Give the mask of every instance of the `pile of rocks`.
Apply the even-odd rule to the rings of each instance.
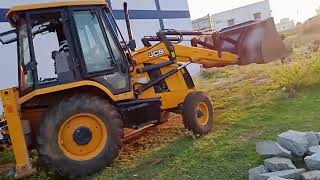
[[[320,180],[320,133],[310,132],[299,132],[290,130],[281,134],[277,136],[277,141],[268,141],[257,144],[256,149],[258,154],[266,158],[263,165],[257,167],[249,170],[249,180],[283,180],[287,179],[300,180]]]

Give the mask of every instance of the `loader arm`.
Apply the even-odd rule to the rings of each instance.
[[[239,58],[237,55],[227,52],[222,52],[220,55],[218,51],[207,49],[182,45],[175,44],[174,46],[176,54],[176,57],[179,62],[190,62],[194,63],[201,64],[206,68],[219,67],[224,67],[224,66],[237,64],[239,62]]]
[[[220,67],[237,64],[239,61],[239,57],[233,53],[227,52],[223,52],[219,53],[218,51],[214,50],[197,47],[193,47],[185,45],[176,44],[172,44],[173,51],[170,51],[171,48],[168,48],[165,42],[163,42],[148,48],[144,48],[134,53],[133,58],[137,65],[163,58],[167,58],[172,61],[176,61],[184,63],[188,63],[189,62],[193,63],[202,64],[205,68]]]
[[[142,41],[145,47],[137,52],[134,59],[137,60],[137,64],[162,57],[167,56],[171,61],[188,62],[203,64],[205,68],[220,67],[236,64],[241,65],[246,65],[254,63],[259,64],[265,64],[290,55],[290,51],[286,48],[282,38],[280,36],[276,29],[273,18],[261,21],[251,21],[223,29],[218,32],[211,32],[207,33],[170,30],[159,31],[155,36],[147,36],[142,39]],[[178,44],[183,41],[185,36],[192,36],[191,46]],[[161,42],[154,45],[150,42]]]

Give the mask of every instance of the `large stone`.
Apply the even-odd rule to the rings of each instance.
[[[320,142],[320,132],[316,132],[314,133],[317,137],[319,142]]]
[[[272,177],[279,177],[283,178],[290,179],[300,180],[301,178],[301,174],[307,171],[304,169],[292,169],[290,170],[286,170],[282,171],[272,172],[268,173],[260,174],[258,179],[256,180],[267,180]]]
[[[287,179],[279,177],[272,177],[267,180],[294,180],[292,179]]]
[[[314,144],[312,135],[310,135],[310,133],[299,132],[290,130],[290,131],[285,132],[280,134],[277,139],[278,142],[281,146],[290,151],[295,155],[298,156],[304,156],[304,155],[308,150],[308,148]]]
[[[308,149],[308,155],[312,155],[318,153],[320,153],[320,145],[316,145],[318,146],[313,146]]]
[[[303,173],[302,176],[302,180],[320,180],[320,171],[318,170],[314,171],[312,171]]]
[[[267,141],[259,143],[256,146],[256,150],[259,155],[267,157],[279,157],[292,158],[292,156],[291,152],[284,148],[280,146],[277,142],[273,141]]]
[[[278,157],[273,157],[275,158],[266,159],[264,162],[265,167],[268,172],[273,172],[287,170],[292,169],[296,169],[295,165],[294,165],[290,159]]]
[[[313,170],[320,170],[320,153],[315,153],[317,154],[314,154],[310,156],[308,156],[304,158],[306,165],[308,168],[308,169],[312,171]]]
[[[319,145],[319,141],[318,137],[315,132],[306,132],[305,135],[308,141],[308,146],[310,147]]]
[[[267,172],[264,166],[262,165],[260,166],[259,166],[255,168],[253,168],[248,171],[249,175],[249,180],[258,180],[260,174],[266,173]]]

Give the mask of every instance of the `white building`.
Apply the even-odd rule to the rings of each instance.
[[[198,19],[194,20],[192,20],[193,31],[207,32],[211,32],[215,30],[215,25],[214,20],[212,15],[211,17],[208,13],[208,15]]]
[[[124,36],[127,37],[126,28],[123,10],[123,2],[126,1],[128,2],[133,34],[139,47],[143,46],[140,40],[143,36],[153,35],[161,29],[174,29],[192,31],[192,25],[190,17],[189,9],[187,0],[111,0],[107,0],[113,10],[115,16],[118,24]],[[0,45],[0,89],[16,86],[18,77],[17,69],[16,44],[11,44],[9,45]],[[5,17],[6,13],[11,6],[24,4],[49,2],[54,1],[60,1],[58,0],[0,0],[0,32],[8,31],[11,28]],[[52,53],[50,52],[46,52],[46,48],[43,46],[43,53]],[[50,47],[50,42],[46,44]],[[0,112],[2,107],[0,103]],[[201,70],[195,69],[196,72]]]
[[[253,20],[263,20],[267,19],[271,17],[271,10],[269,0],[266,0],[259,2],[245,6],[215,14],[213,15],[213,19],[215,23],[216,30],[220,30],[227,27]]]
[[[285,19],[281,19],[280,22],[281,23],[276,24],[276,28],[278,32],[282,32],[294,29],[295,25],[294,20],[290,20],[289,18],[283,18]]]

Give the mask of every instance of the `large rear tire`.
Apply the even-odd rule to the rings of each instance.
[[[186,98],[184,103],[183,104],[183,113],[182,111],[183,120],[185,128],[191,131],[196,135],[206,135],[212,131],[214,126],[214,111],[212,103],[210,99],[202,92],[191,92]]]
[[[122,144],[123,130],[123,123],[120,115],[115,108],[111,105],[106,100],[96,96],[84,94],[79,94],[66,99],[49,109],[39,127],[37,138],[37,148],[39,152],[40,161],[59,172],[62,176],[66,176],[72,178],[86,176],[97,172],[111,164],[118,154]]]

